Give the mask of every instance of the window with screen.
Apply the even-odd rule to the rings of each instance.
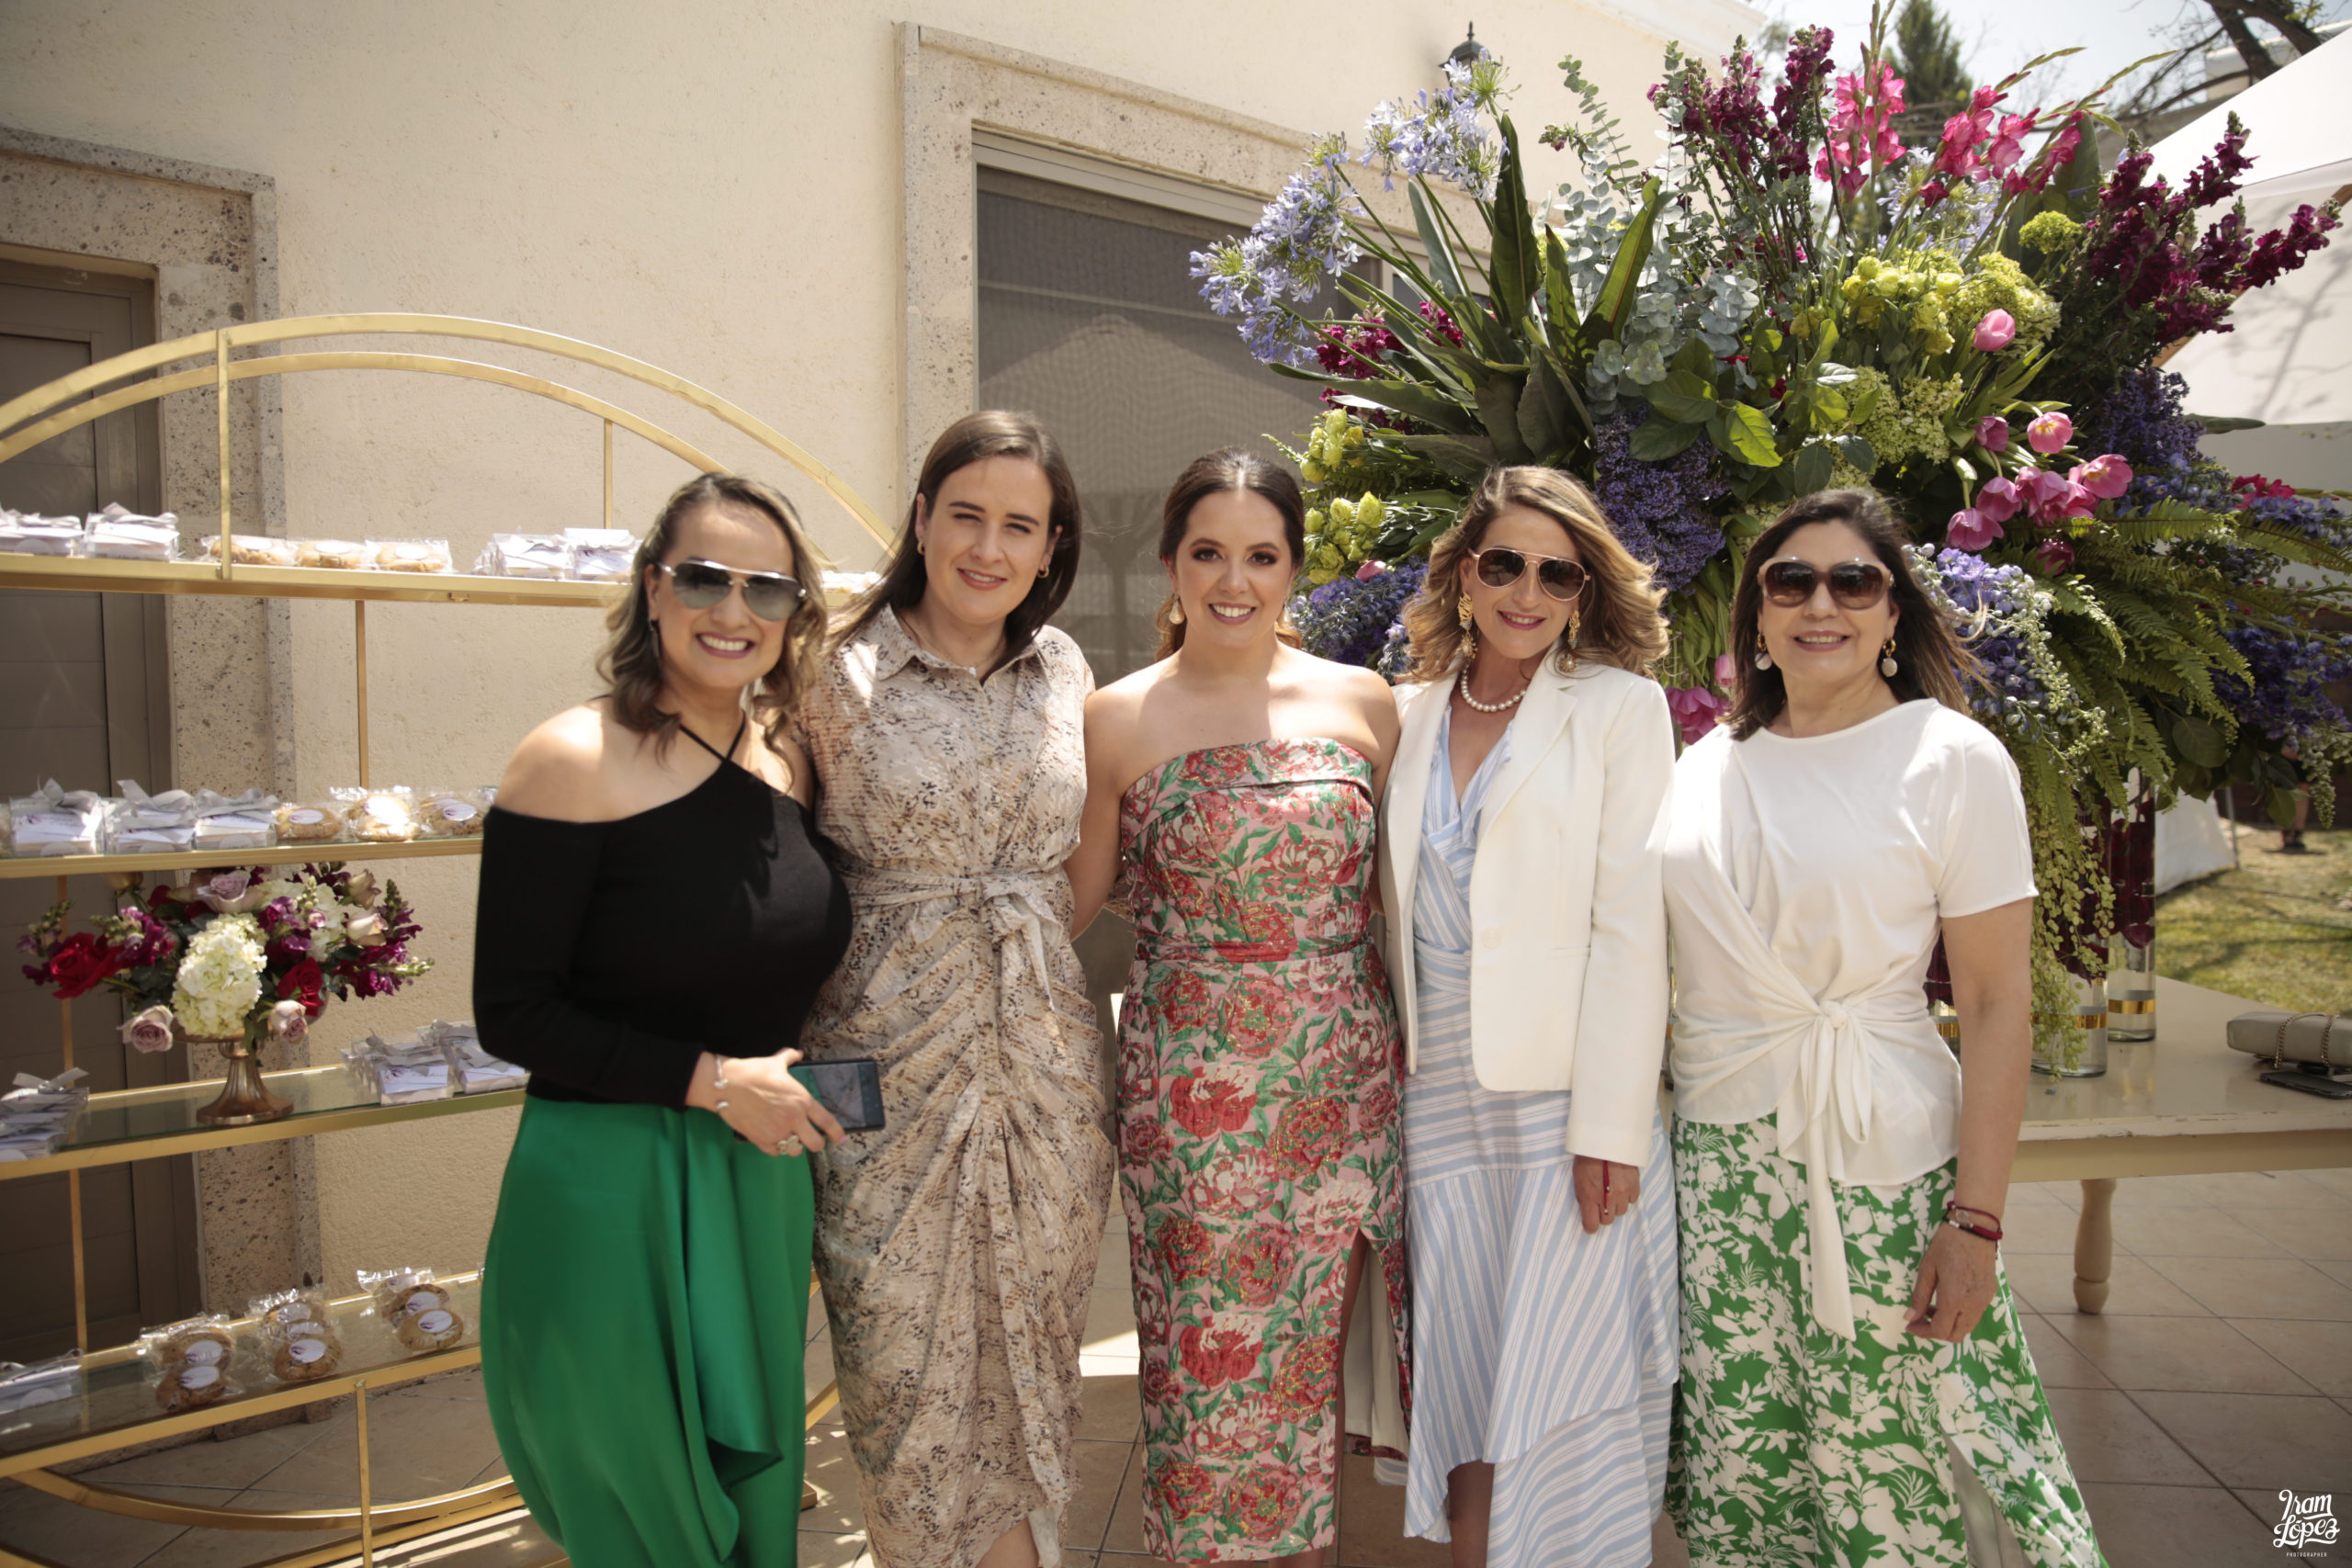
[[[1293,443],[1320,409],[1315,387],[1277,378],[1251,359],[1231,322],[1208,310],[1189,273],[1189,254],[1233,231],[1235,225],[996,168],[981,168],[978,193],[978,405],[1033,413],[1064,444],[1084,502],[1087,530],[1080,578],[1056,622],[1080,643],[1102,684],[1150,662],[1158,644],[1151,615],[1166,595],[1166,575],[1157,558],[1160,500],[1176,475],[1196,456],[1234,445],[1279,459],[1270,435]]]

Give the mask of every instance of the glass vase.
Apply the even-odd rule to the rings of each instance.
[[[2086,979],[2071,977],[2076,1003],[2071,1012],[2057,1014],[2037,1012],[2034,1016],[2032,1070],[2056,1077],[2093,1077],[2108,1072],[2108,1014],[2106,983],[2103,977]]]
[[[2154,968],[2154,931],[2144,926],[2113,934],[2109,976],[2108,1036],[2116,1043],[2137,1043],[2154,1040],[2156,1029],[2155,972]],[[2146,942],[2134,942],[2134,935],[2145,935]]]

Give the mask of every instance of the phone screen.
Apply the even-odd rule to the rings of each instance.
[[[868,1058],[797,1064],[789,1070],[836,1119],[846,1132],[875,1130],[885,1125],[877,1063]]]

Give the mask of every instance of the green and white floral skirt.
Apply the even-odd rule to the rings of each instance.
[[[1951,1455],[1966,1461],[2035,1568],[2098,1568],[2104,1561],[2032,1365],[2003,1271],[1995,1301],[1966,1342],[1955,1345],[1904,1332],[1920,1263],[1953,1185],[1951,1163],[1899,1188],[1835,1187],[1855,1300],[1857,1339],[1850,1344],[1824,1329],[1811,1314],[1805,1171],[1777,1153],[1770,1118],[1731,1126],[1677,1122],[1674,1136],[1682,1272],[1681,1359],[1666,1503],[1696,1564],[1723,1568],[1825,1564],[1965,1564],[1970,1561]]]

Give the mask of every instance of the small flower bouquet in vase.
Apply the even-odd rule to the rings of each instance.
[[[93,930],[68,933],[69,904],[50,909],[18,944],[39,961],[23,971],[62,1000],[105,987],[130,999],[136,1011],[121,1029],[126,1043],[145,1053],[167,1050],[175,1039],[215,1043],[228,1060],[220,1096],[197,1114],[207,1124],[239,1125],[275,1120],[293,1108],[263,1083],[258,1054],[268,1040],[300,1044],[330,998],[369,998],[396,990],[429,970],[431,961],[409,955],[420,929],[394,883],[379,887],[372,873],[330,864],[202,872],[189,886],[159,884],[142,896],[135,877],[119,896],[116,912],[93,921]]]

